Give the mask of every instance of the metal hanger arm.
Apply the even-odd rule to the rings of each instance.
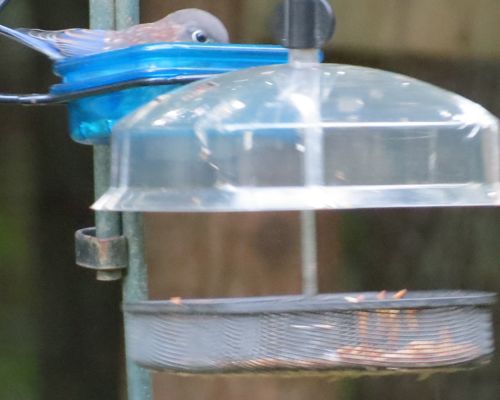
[[[0,93],[0,104],[35,105],[46,105],[61,104],[82,98],[92,96],[108,93],[141,86],[165,85],[184,84],[210,77],[212,75],[206,74],[198,75],[183,75],[172,77],[164,77],[142,78],[85,89],[59,94],[55,93],[37,94],[12,94]]]

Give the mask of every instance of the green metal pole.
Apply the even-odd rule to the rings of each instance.
[[[89,0],[90,22],[90,28],[95,29],[115,29],[115,0]]]
[[[124,234],[127,238],[129,250],[129,262],[126,276],[123,283],[123,299],[124,303],[138,301],[147,299],[147,266],[145,265],[144,248],[144,240],[143,219],[141,213],[123,213],[123,220]],[[127,358],[127,380],[128,400],[152,400],[152,381],[150,373]],[[125,333],[125,348],[126,354],[129,354],[128,347],[129,349],[127,330],[128,332],[128,319],[126,314],[124,315]]]
[[[121,29],[126,28],[132,25],[139,23],[139,0],[115,0],[115,15],[116,29]]]
[[[96,199],[100,197],[106,190],[109,186],[110,174],[110,145],[96,145],[94,148],[94,186]],[[89,0],[90,12],[90,27],[94,29],[115,29],[115,9],[114,0]],[[121,222],[119,213],[107,212],[96,212],[95,216],[96,236],[100,238],[112,237],[121,235]],[[108,281],[115,280],[121,278],[121,271],[97,271],[97,280]]]
[[[123,282],[123,303],[147,299],[147,268],[145,264],[143,226],[142,215],[135,213],[125,213],[123,217],[123,233],[127,238],[129,254],[129,264]],[[139,22],[139,0],[89,0],[90,10],[90,27],[100,29],[121,29]],[[127,339],[128,323],[126,315],[124,319],[127,384],[128,400],[152,400],[152,383],[150,374],[128,359],[127,354],[128,343]],[[96,197],[101,195],[109,186],[110,172],[110,146],[106,145],[94,146],[94,176]],[[120,213],[96,212],[96,235],[104,237],[121,235],[122,225]],[[104,273],[97,279],[116,279],[116,276],[108,276]]]
[[[129,263],[126,275],[123,282],[123,302],[126,303],[148,299],[148,291],[147,268],[145,261],[144,250],[144,235],[143,218],[141,214],[137,213],[124,213],[122,221],[123,225],[123,232],[127,239],[129,252]],[[127,387],[129,400],[152,400],[152,381],[150,373],[127,358]],[[122,29],[135,24],[139,23],[139,0],[115,0],[115,23],[117,29]],[[129,354],[128,349],[128,320],[126,315],[124,316],[125,332],[125,348],[126,354]]]
[[[105,192],[109,186],[110,176],[110,145],[96,145],[94,148],[94,189],[96,200]],[[121,235],[121,221],[120,214],[115,212],[106,212],[98,211],[95,215],[96,237],[101,238],[117,237]],[[113,281],[121,278],[122,274],[121,270],[109,271],[104,270],[102,271],[97,271],[97,279],[101,281]]]

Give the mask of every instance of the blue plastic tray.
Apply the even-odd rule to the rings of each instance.
[[[287,62],[288,52],[284,47],[269,45],[219,45],[170,43],[144,45],[83,57],[76,57],[57,62],[54,67],[54,72],[62,78],[62,83],[51,86],[51,94],[68,94],[144,78],[167,78],[179,76],[190,76],[222,73],[238,69],[271,64],[281,64]],[[138,87],[77,99],[69,103],[70,136],[77,142],[89,144],[103,144],[108,142],[112,127],[119,119],[158,96],[174,89],[180,85],[159,85]]]

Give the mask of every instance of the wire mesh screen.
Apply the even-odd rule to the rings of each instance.
[[[288,371],[381,370],[416,370],[461,366],[486,361],[493,351],[492,321],[488,306],[495,298],[488,294],[456,292],[445,294],[438,292],[418,292],[403,300],[377,300],[374,293],[350,295],[322,295],[311,298],[287,296],[269,298],[148,302],[126,305],[124,310],[130,314],[130,353],[133,360],[148,368],[189,373],[269,372]]]

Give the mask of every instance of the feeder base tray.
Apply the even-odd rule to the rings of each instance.
[[[415,373],[424,374],[474,367],[485,363],[493,352],[492,322],[489,307],[495,299],[495,295],[481,292],[411,292],[401,299],[394,293],[384,293],[384,299],[380,299],[380,293],[356,293],[313,296],[285,296],[233,299],[151,301],[125,305],[124,309],[128,316],[128,340],[132,360],[147,368],[185,374],[321,374],[337,376],[348,376]]]

